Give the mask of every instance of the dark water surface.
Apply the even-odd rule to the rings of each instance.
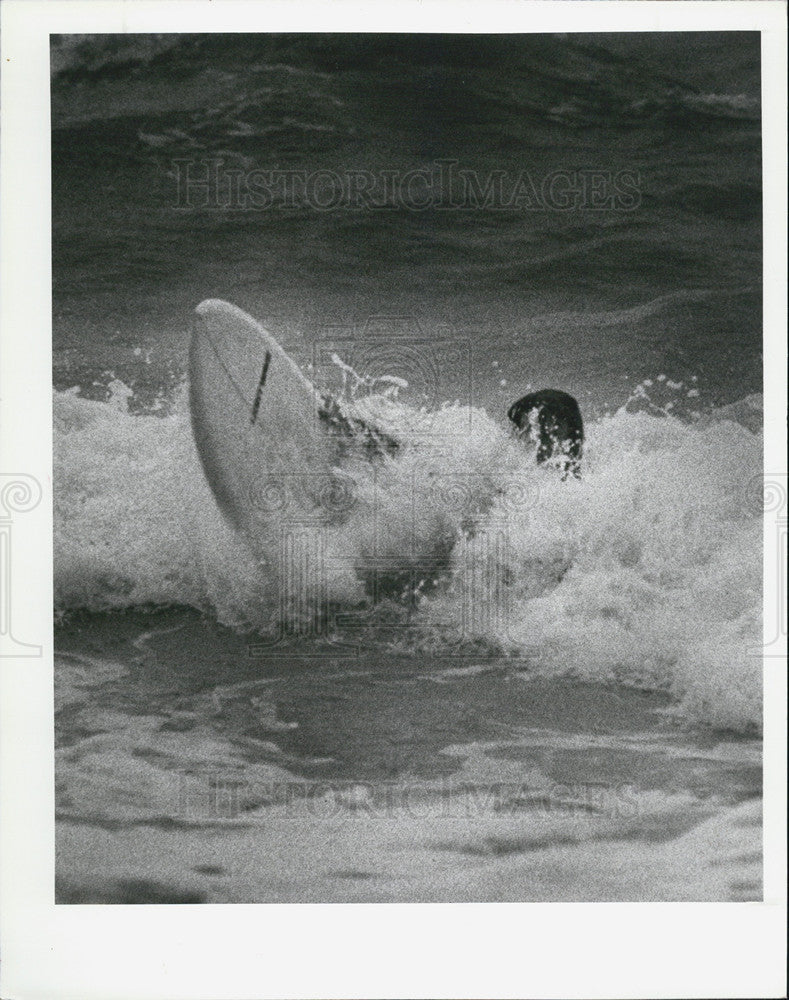
[[[64,902],[758,899],[761,679],[756,651],[761,636],[761,159],[759,34],[692,35],[288,36],[218,35],[53,37],[52,51],[53,332],[55,444],[56,723],[59,899]],[[233,301],[264,323],[317,382],[331,385],[332,350],[362,374],[399,376],[411,383],[393,410],[408,428],[413,406],[424,406],[437,430],[432,452],[406,449],[385,476],[378,511],[355,511],[332,532],[328,587],[338,627],[271,647],[265,638],[280,605],[277,551],[257,562],[220,517],[194,450],[184,389],[191,310],[208,296]],[[545,476],[502,430],[508,405],[522,393],[549,384],[578,396],[588,428],[583,481],[564,484]],[[368,601],[357,581],[373,567],[393,595],[416,572],[412,605]],[[312,178],[289,196],[267,173]],[[366,623],[351,637],[341,621],[362,615]],[[444,483],[446,504],[431,501],[434,484]],[[216,170],[216,188],[198,186]]]
[[[112,36],[82,41],[69,36],[53,43],[53,234],[55,381],[65,387],[110,370],[139,391],[183,372],[188,315],[206,296],[230,299],[268,324],[277,335],[301,347],[344,331],[347,339],[363,339],[370,316],[400,316],[407,336],[460,338],[473,346],[474,396],[499,411],[514,390],[526,383],[556,383],[595,407],[620,405],[639,380],[662,372],[675,379],[697,375],[708,403],[729,402],[761,388],[761,245],[759,39],[756,33],[684,35],[512,36]],[[331,171],[344,181],[350,171],[370,171],[382,186],[381,172],[436,171],[449,160],[455,163],[454,207],[413,208],[427,190],[420,180],[391,207],[315,207],[331,199],[331,175],[295,208],[278,202],[268,208],[222,209],[231,200],[229,171],[237,170],[245,186],[252,170]],[[491,172],[502,172],[500,207],[474,207],[456,172],[466,170],[483,190]],[[221,162],[217,192],[191,191],[194,207],[184,206],[183,177],[202,178],[211,163]],[[518,205],[507,204],[522,173],[534,187]],[[559,172],[565,174],[549,206],[542,186]],[[571,183],[570,208],[557,207]],[[596,182],[582,171],[603,171]]]

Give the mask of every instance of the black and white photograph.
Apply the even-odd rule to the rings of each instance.
[[[758,33],[661,35],[196,35],[52,37],[53,324],[58,901],[67,902],[446,902],[760,899],[761,675],[762,413],[760,69]]]
[[[124,904],[751,903],[764,902],[764,665],[777,670],[787,637],[780,589],[765,593],[765,564],[785,574],[786,467],[765,462],[765,374],[785,367],[785,347],[765,355],[765,205],[762,34],[759,30],[577,30],[568,2],[565,31],[524,20],[516,31],[262,30],[196,30],[49,31],[52,483],[20,474],[3,486],[4,532],[51,493],[52,637],[26,635],[3,598],[9,656],[53,655],[54,905],[59,914],[101,904],[108,922]]]

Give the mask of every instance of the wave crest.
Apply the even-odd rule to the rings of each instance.
[[[534,465],[531,456],[482,410],[448,405],[430,414],[429,431],[383,463],[350,462],[328,497],[343,517],[328,526],[313,517],[297,518],[288,543],[302,561],[301,577],[283,560],[285,527],[277,522],[257,545],[258,556],[223,522],[201,473],[183,398],[169,416],[131,416],[118,406],[81,399],[73,392],[55,392],[55,600],[60,614],[76,609],[109,610],[138,605],[180,604],[209,610],[224,624],[268,630],[290,608],[316,608],[299,598],[314,567],[323,608],[370,609],[382,596],[401,600],[411,648],[450,652],[468,641],[506,651],[539,672],[671,690],[689,717],[736,730],[759,727],[761,716],[760,654],[762,509],[748,488],[762,473],[762,438],[754,424],[755,396],[690,423],[659,413],[620,411],[588,425],[584,480],[563,483]],[[360,402],[361,415],[385,417],[387,432],[425,429],[424,415],[390,398]]]

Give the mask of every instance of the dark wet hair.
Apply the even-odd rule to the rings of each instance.
[[[520,398],[509,407],[508,416],[522,435],[532,440],[532,422],[530,418],[534,413],[538,436],[537,463],[542,464],[552,460],[550,464],[556,464],[561,471],[563,480],[570,474],[579,479],[584,438],[583,423],[579,406],[574,397],[560,390],[543,389]]]

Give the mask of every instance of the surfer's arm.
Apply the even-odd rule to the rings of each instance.
[[[365,450],[371,457],[392,455],[400,449],[400,441],[378,428],[359,418],[346,413],[336,399],[328,395],[320,396],[318,415],[321,421],[329,431],[354,441],[361,441]]]

